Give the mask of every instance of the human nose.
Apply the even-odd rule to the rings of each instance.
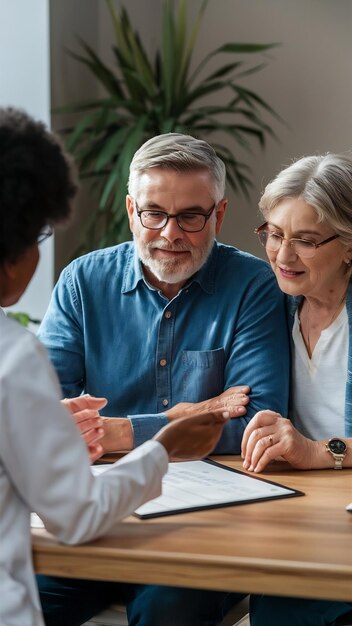
[[[297,254],[294,249],[289,239],[284,239],[283,237],[280,247],[277,252],[277,258],[281,259],[281,260],[285,261],[288,259],[296,258]]]
[[[178,239],[183,238],[183,231],[179,226],[175,217],[169,217],[167,223],[161,231],[161,236],[168,240],[168,241],[172,242]]]

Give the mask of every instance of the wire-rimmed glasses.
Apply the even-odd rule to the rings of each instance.
[[[40,232],[37,238],[37,243],[40,244],[53,235],[53,228],[49,225],[45,225],[40,231]]]
[[[268,223],[266,222],[254,230],[258,237],[260,242],[268,251],[277,252],[281,247],[283,241],[287,241],[288,243],[297,255],[303,258],[311,258],[315,255],[318,248],[338,238],[338,233],[318,243],[309,240],[297,238],[292,238],[288,239],[277,233],[271,232],[268,228]]]

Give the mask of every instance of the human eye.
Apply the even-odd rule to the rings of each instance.
[[[278,242],[282,240],[282,236],[279,234],[275,232],[271,231],[266,231],[267,233],[267,238],[271,240],[273,242]]]
[[[179,219],[182,219],[185,223],[190,224],[196,223],[201,220],[205,217],[201,214],[197,213],[183,213],[179,215]]]
[[[298,245],[300,249],[310,249],[315,248],[316,244],[312,241],[307,239],[295,239],[293,240],[295,243],[297,247]]]
[[[144,218],[150,221],[159,221],[165,218],[165,213],[161,211],[151,210],[143,210],[142,213]]]

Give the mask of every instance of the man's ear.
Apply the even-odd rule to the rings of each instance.
[[[228,204],[228,202],[227,198],[224,198],[224,199],[220,201],[217,207],[216,212],[216,236],[220,233],[225,215]]]
[[[126,207],[128,215],[129,225],[131,231],[133,234],[134,218],[134,203],[133,199],[130,195],[126,195]]]

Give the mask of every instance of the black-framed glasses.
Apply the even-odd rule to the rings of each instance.
[[[266,222],[254,230],[258,237],[260,242],[268,251],[277,252],[281,247],[283,241],[287,241],[287,242],[298,256],[305,258],[311,258],[315,255],[318,248],[338,238],[338,233],[318,243],[313,242],[309,240],[297,238],[293,238],[287,239],[281,235],[268,230],[268,223]]]
[[[40,244],[53,235],[53,228],[49,225],[45,225],[41,230],[37,238],[37,243]]]
[[[170,218],[175,219],[180,229],[186,232],[198,232],[202,231],[213,212],[217,204],[214,204],[208,213],[203,213],[190,211],[182,212],[178,214],[170,214],[159,210],[139,209],[136,201],[134,200],[137,214],[143,227],[152,230],[159,230],[165,228]]]

